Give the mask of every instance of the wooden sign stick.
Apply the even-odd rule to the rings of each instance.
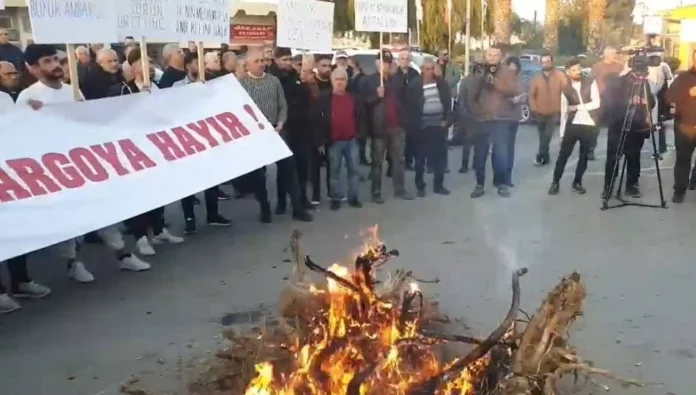
[[[199,75],[198,80],[201,82],[205,82],[205,73],[204,52],[204,47],[203,49],[204,44],[203,41],[199,41],[197,44],[198,65],[199,71]]]
[[[70,83],[72,88],[73,96],[75,101],[82,101],[82,95],[80,91],[79,84],[79,80],[77,64],[75,46],[74,44],[67,44],[66,48],[69,70]]]
[[[384,69],[383,62],[383,34],[381,31],[379,34],[379,57],[380,63],[379,67],[380,77],[380,86],[384,86],[384,74],[383,67]]]
[[[149,70],[150,65],[149,58],[147,50],[147,45],[145,36],[141,36],[140,41],[141,62],[143,73],[143,82],[146,86],[151,87],[150,73]]]

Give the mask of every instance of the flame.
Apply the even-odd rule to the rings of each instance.
[[[338,276],[358,286],[358,290],[350,289],[330,277],[325,288],[311,288],[312,293],[323,299],[325,307],[308,320],[313,323],[308,334],[297,337],[293,366],[276,366],[271,362],[261,362],[256,367],[257,376],[248,384],[245,395],[273,395],[366,394],[403,395],[417,383],[422,382],[443,371],[449,365],[440,361],[432,347],[412,340],[418,336],[420,324],[417,312],[413,313],[407,308],[408,319],[404,319],[401,307],[381,299],[359,271],[353,272],[344,266],[335,263],[328,269]],[[456,379],[443,385],[434,395],[475,395],[475,385],[488,363],[488,358],[483,358],[467,369],[462,371]],[[379,256],[382,245],[377,235],[378,229],[376,225],[367,231],[366,242],[361,254],[365,257]],[[420,295],[418,284],[414,282],[407,285],[403,300],[408,300],[407,295]],[[348,392],[351,382],[363,376],[358,392]]]

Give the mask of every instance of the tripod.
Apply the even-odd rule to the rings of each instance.
[[[616,161],[612,173],[611,180],[603,198],[601,210],[606,210],[628,206],[662,208],[667,208],[667,204],[665,200],[659,163],[661,156],[658,151],[655,134],[656,129],[652,119],[652,113],[647,103],[648,93],[648,83],[644,77],[640,77],[633,84],[630,97],[624,117],[616,153]],[[630,133],[640,133],[644,131],[630,131],[636,111],[636,108],[641,105],[645,106],[647,124],[653,151],[652,157],[655,165],[659,188],[660,198],[660,204],[649,204],[626,200],[622,195],[622,188],[627,167],[628,161],[625,148],[627,138]],[[618,173],[618,166],[621,166],[621,171],[615,197],[620,202],[613,205],[609,205],[609,201],[613,194],[614,186]],[[646,103],[634,103],[633,98],[638,97],[645,99]]]

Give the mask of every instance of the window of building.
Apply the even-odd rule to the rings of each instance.
[[[0,11],[0,28],[12,29],[14,27],[12,18],[6,13]]]
[[[28,33],[32,33],[32,28],[29,16],[27,15],[22,15],[21,18],[22,29],[23,31]]]

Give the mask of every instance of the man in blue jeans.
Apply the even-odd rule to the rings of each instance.
[[[473,75],[467,94],[467,107],[475,124],[473,125],[474,157],[474,167],[476,174],[477,184],[471,195],[472,199],[483,196],[485,192],[485,173],[488,154],[492,144],[494,154],[492,160],[494,172],[494,178],[498,183],[497,187],[499,196],[510,197],[508,156],[509,132],[513,103],[511,99],[519,94],[519,85],[515,73],[507,67],[501,64],[502,53],[499,47],[490,47],[485,54],[485,64],[483,68],[483,73]]]
[[[338,67],[331,73],[331,81],[332,89],[321,93],[315,109],[316,143],[319,153],[328,155],[331,210],[337,210],[341,208],[341,202],[344,197],[342,185],[340,177],[343,164],[345,161],[347,171],[348,191],[348,203],[351,207],[358,208],[363,207],[358,197],[358,168],[359,146],[358,141],[363,134],[362,122],[364,118],[362,105],[355,96],[347,91],[348,75],[344,68]]]

